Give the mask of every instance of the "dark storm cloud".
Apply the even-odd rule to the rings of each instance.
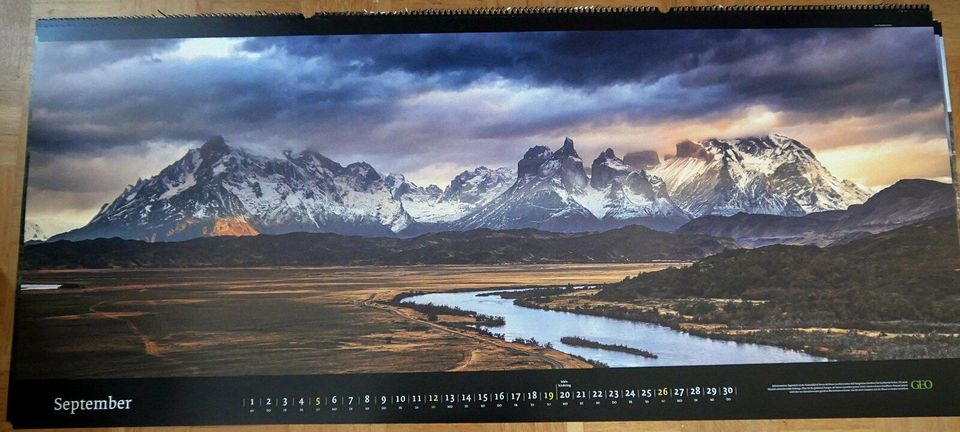
[[[587,113],[608,117],[612,113],[633,121],[653,121],[728,112],[753,104],[764,103],[772,109],[805,114],[808,118],[867,114],[888,109],[891,103],[908,103],[910,108],[928,108],[941,102],[932,33],[927,29],[854,29],[712,30],[690,31],[539,33],[443,35],[348,36],[297,38],[265,38],[248,41],[244,48],[256,52],[274,48],[300,58],[324,57],[346,63],[355,74],[400,71],[422,77],[433,77],[438,84],[450,88],[465,87],[491,75],[535,86],[558,86],[589,91],[609,85],[648,84],[672,76],[678,77],[672,98],[661,100],[655,107],[640,103]],[[516,124],[486,133],[498,134],[507,129],[530,131]],[[582,123],[596,120],[581,118]]]
[[[323,126],[331,129],[354,126],[358,119],[374,120],[385,111],[379,104],[370,102],[397,93],[386,85],[373,86],[361,79],[345,76],[316,77],[307,69],[291,70],[287,65],[268,60],[261,64],[228,58],[190,61],[172,60],[135,64],[104,63],[97,67],[39,77],[32,100],[33,115],[30,125],[30,147],[44,151],[75,152],[96,152],[115,147],[137,146],[148,140],[184,140],[201,141],[212,135],[234,135],[256,132],[263,137],[288,135],[306,122],[312,127]]]
[[[931,33],[923,29],[861,29],[733,30],[609,32],[281,37],[247,39],[235,55],[221,58],[180,58],[163,55],[176,49],[180,41],[137,41],[40,44],[30,135],[31,147],[46,151],[96,152],[115,147],[137,146],[148,140],[201,140],[218,133],[236,141],[324,148],[351,146],[356,154],[401,149],[405,152],[434,151],[440,137],[515,140],[619,123],[648,124],[686,119],[721,118],[742,112],[748,106],[763,105],[790,118],[811,122],[839,116],[929,110],[941,102]],[[514,101],[498,116],[484,111],[485,104],[496,105],[512,95],[472,96],[468,90],[505,82],[515,94],[544,88],[535,101]],[[433,92],[461,92],[462,96],[439,103],[433,98],[416,106],[405,102]]]
[[[452,86],[465,85],[490,73],[509,79],[528,80],[535,85],[560,85],[589,88],[625,82],[642,82],[697,66],[703,54],[713,49],[711,44],[735,41],[741,36],[735,31],[597,32],[566,33],[486,33],[464,34],[365,36],[327,36],[300,38],[261,38],[248,41],[243,47],[253,53],[278,48],[291,55],[303,58],[325,57],[341,59],[358,70],[374,73],[390,70],[401,70],[412,74],[442,77]]]
[[[808,117],[828,117],[842,114],[867,115],[891,110],[929,109],[943,101],[932,36],[928,29],[842,29],[844,30],[794,31],[794,38],[784,35],[771,39],[768,49],[757,49],[727,50],[740,53],[737,60],[722,65],[708,64],[692,69],[681,75],[680,85],[693,88],[715,86],[724,87],[728,95],[742,102],[764,102],[783,111],[801,113]]]

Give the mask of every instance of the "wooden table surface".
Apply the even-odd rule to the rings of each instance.
[[[278,0],[274,1],[238,0],[199,0],[187,1],[165,0],[0,0],[0,355],[0,413],[5,413],[10,358],[14,289],[19,243],[30,77],[35,19],[53,17],[83,17],[151,15],[161,11],[167,14],[189,14],[223,12],[248,13],[259,11],[301,12],[308,15],[316,11],[430,9],[569,6],[588,5],[612,6],[639,5],[656,6],[664,10],[673,6],[686,5],[699,6],[721,4],[715,1],[637,1],[603,0],[589,1],[485,0],[481,1],[399,0]],[[659,421],[655,422],[547,423],[440,425],[310,425],[231,427],[113,428],[117,431],[178,431],[211,430],[278,431],[443,431],[447,430],[470,431],[486,430],[512,432],[539,431],[740,431],[960,431],[960,417],[943,418],[843,419],[728,421]],[[960,0],[929,0],[935,18],[943,23],[953,104],[958,107],[960,83]],[[794,4],[871,3],[858,1],[755,1],[737,0],[727,4]],[[9,423],[0,423],[0,431],[11,430]],[[954,125],[959,124],[955,114]]]

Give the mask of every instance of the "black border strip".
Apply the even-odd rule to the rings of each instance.
[[[523,9],[434,10],[379,13],[362,12],[324,13],[308,18],[295,14],[160,16],[37,20],[37,37],[39,42],[116,39],[319,35],[340,34],[378,34],[528,31],[726,28],[799,28],[822,27],[931,26],[933,22],[932,14],[925,5],[876,5],[870,6],[752,7],[733,7],[675,8],[664,14],[653,8],[545,8]]]
[[[275,424],[545,422],[557,421],[722,420],[745,419],[952,416],[960,415],[960,370],[955,359],[860,361],[772,364],[468,372],[386,373],[361,374],[70,380],[22,380],[13,382],[8,418],[18,428]],[[556,397],[548,407],[541,395],[535,401],[523,396],[515,402],[511,396],[499,407],[492,399],[482,408],[476,399],[449,403],[441,399],[430,408],[426,394],[453,395],[501,392],[519,394],[557,390],[562,379],[574,393],[566,406]],[[842,391],[798,394],[770,389],[774,386],[856,383],[865,382],[901,383],[898,390]],[[679,389],[693,386],[735,389],[729,398],[668,394],[626,397],[625,389]],[[130,409],[68,412],[56,409],[54,400],[101,400],[132,400]],[[275,402],[270,413],[261,404],[267,398],[304,398],[309,401],[305,411],[280,412]],[[376,401],[382,395],[408,395],[407,403],[388,403],[384,410]],[[359,401],[366,394],[372,395],[371,410],[364,410]],[[359,402],[350,410],[344,403],[346,395]],[[339,396],[338,410],[330,410],[333,395]],[[616,404],[606,390],[620,390]],[[245,402],[251,398],[260,401],[252,411]],[[424,403],[413,403],[409,397],[417,393]],[[323,403],[311,407],[317,397]]]

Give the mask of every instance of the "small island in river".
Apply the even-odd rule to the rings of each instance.
[[[634,354],[643,357],[653,359],[658,359],[657,355],[645,350],[618,344],[607,344],[579,337],[575,336],[566,336],[561,338],[561,342],[568,345],[599,349],[622,352],[630,354]]]

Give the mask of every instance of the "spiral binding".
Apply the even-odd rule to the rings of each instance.
[[[655,6],[578,6],[576,7],[501,7],[466,9],[407,9],[391,11],[316,11],[313,16],[329,17],[346,16],[354,17],[369,16],[455,16],[581,14],[618,14],[663,13]],[[786,12],[853,11],[929,11],[929,4],[868,4],[866,5],[782,5],[684,6],[672,7],[665,13]],[[299,12],[257,11],[250,13],[232,13],[168,14],[158,10],[158,14],[79,18],[49,18],[42,21],[158,19],[232,18],[255,17],[275,17],[304,18]]]
[[[326,16],[347,15],[393,15],[432,16],[436,15],[445,16],[474,15],[507,15],[562,14],[584,14],[641,13],[659,12],[658,8],[651,6],[631,6],[619,7],[597,6],[579,6],[575,7],[504,7],[461,9],[419,9],[411,10],[407,9],[395,11],[334,11],[330,12],[318,11],[316,15]]]
[[[845,5],[745,5],[723,6],[719,5],[711,6],[680,6],[670,8],[669,12],[791,12],[848,11],[893,11],[900,10],[923,11],[929,10],[929,5],[925,4],[849,4]]]
[[[258,17],[276,17],[303,18],[303,14],[296,12],[283,12],[255,11],[251,13],[239,13],[229,12],[211,13],[189,14],[169,14],[158,10],[156,14],[146,15],[127,15],[104,17],[57,18],[44,18],[39,20],[44,21],[69,21],[82,20],[86,21],[95,20],[117,20],[140,19],[186,19],[209,18],[235,18]]]

